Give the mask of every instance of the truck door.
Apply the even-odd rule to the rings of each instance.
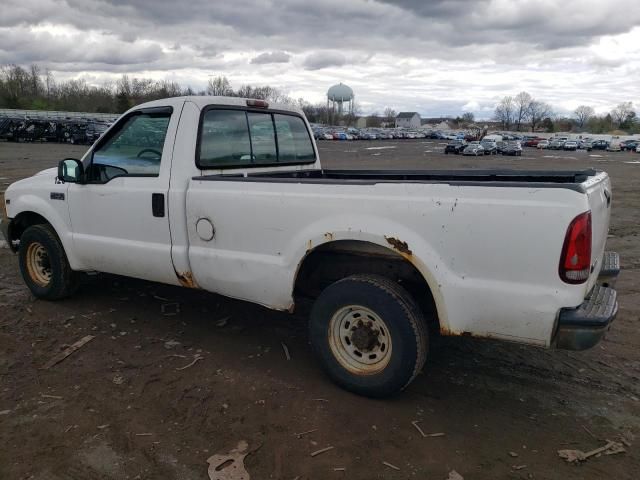
[[[139,109],[124,116],[94,147],[85,161],[86,184],[70,184],[68,192],[69,208],[76,254],[85,269],[124,275],[167,283],[177,283],[171,260],[171,242],[167,208],[167,195],[169,187],[172,149],[181,108],[182,103],[178,109],[171,106]]]

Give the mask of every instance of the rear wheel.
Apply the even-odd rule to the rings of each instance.
[[[77,273],[71,269],[60,241],[51,227],[47,225],[33,225],[25,230],[20,239],[19,262],[21,273],[26,284],[36,297],[49,300],[55,300],[67,297],[74,293],[77,287]]]
[[[358,394],[373,397],[384,397],[400,392],[414,379],[425,363],[427,351],[427,332],[426,323],[421,312],[407,291],[395,282],[382,276],[363,274],[350,276],[327,287],[317,299],[310,316],[310,339],[312,347],[330,378],[344,388]]]

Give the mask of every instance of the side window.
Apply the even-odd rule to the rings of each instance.
[[[304,122],[300,117],[278,114],[274,114],[274,119],[278,140],[279,156],[280,162],[315,161],[315,154],[311,140]]]
[[[205,112],[202,119],[197,165],[201,168],[245,167],[267,165],[311,163],[315,162],[315,152],[305,122],[298,116],[284,114],[238,110],[212,109]]]
[[[129,115],[115,132],[111,132],[105,141],[93,152],[92,163],[88,170],[88,180],[95,182],[105,182],[115,177],[131,175],[158,176],[160,169],[160,165],[167,129],[171,115],[170,111],[164,111],[160,113],[141,113]]]
[[[251,163],[251,146],[245,111],[234,110],[210,110],[205,113],[202,124],[199,163],[204,168],[215,166],[236,165],[244,163]]]

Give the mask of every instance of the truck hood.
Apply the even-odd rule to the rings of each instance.
[[[35,174],[34,176],[49,175],[57,176],[57,168],[55,167],[51,168],[49,168],[41,171]]]
[[[17,181],[11,184],[7,189],[5,196],[18,190],[27,189],[34,187],[38,187],[42,185],[50,185],[55,183],[55,179],[57,176],[57,168],[50,168],[41,171],[32,176]]]

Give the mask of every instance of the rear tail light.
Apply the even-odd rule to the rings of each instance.
[[[559,269],[560,278],[565,282],[571,284],[580,284],[586,282],[590,275],[591,263],[591,254],[592,232],[591,212],[589,211],[576,216],[570,224],[567,231],[560,260]]]

